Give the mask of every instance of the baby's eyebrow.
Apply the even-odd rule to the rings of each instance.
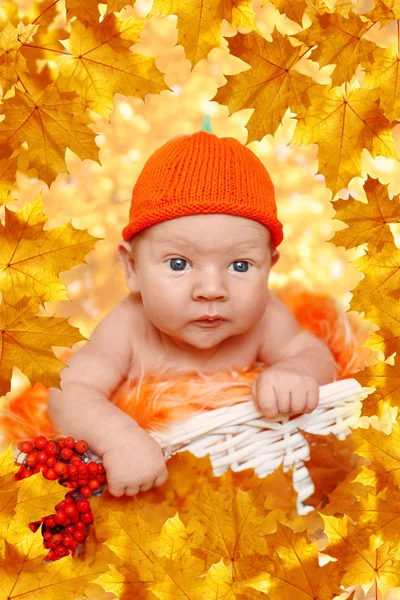
[[[195,248],[196,250],[200,251],[203,249],[193,242],[188,242],[184,240],[180,239],[176,239],[172,240],[167,240],[159,243],[162,246],[169,246],[178,245]],[[252,249],[261,250],[260,245],[252,241],[247,241],[249,242],[244,242],[240,244],[234,244],[226,249],[226,251]]]

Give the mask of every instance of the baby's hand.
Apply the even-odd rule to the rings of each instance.
[[[131,496],[135,495],[140,491],[146,491],[155,486],[160,486],[168,480],[168,473],[160,445],[143,429],[137,426],[124,430],[115,442],[103,455],[103,463],[106,473],[109,492],[114,496],[119,497],[123,495]]]
[[[291,371],[278,366],[273,366],[263,370],[254,382],[252,387],[254,403],[266,418],[273,418],[281,414],[311,413],[318,405],[319,401],[319,384],[313,377]]]

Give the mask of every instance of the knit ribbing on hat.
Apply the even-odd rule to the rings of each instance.
[[[283,239],[282,225],[278,219],[275,201],[274,187],[267,171],[260,159],[249,149],[234,138],[227,137],[219,138],[214,134],[204,131],[199,131],[191,135],[172,138],[154,152],[145,163],[133,189],[128,225],[122,231],[123,239],[127,241],[134,235],[144,229],[161,222],[172,219],[197,214],[221,213],[240,216],[258,221],[270,230],[273,244],[276,248]]]

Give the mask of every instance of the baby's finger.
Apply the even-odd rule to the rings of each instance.
[[[161,475],[156,478],[153,485],[156,487],[161,486],[168,480],[168,471],[165,471],[167,472]]]
[[[130,496],[135,496],[139,491],[139,486],[130,486],[125,488],[125,495]]]
[[[278,403],[275,389],[272,385],[268,384],[264,384],[259,391],[258,398],[258,403],[260,407],[260,410],[266,418],[275,418],[278,414]]]
[[[307,391],[301,390],[292,390],[291,395],[291,411],[295,413],[303,413],[307,406]]]
[[[147,491],[153,487],[153,481],[145,483],[144,483],[140,485],[139,490],[140,492],[144,492]]]
[[[290,412],[291,402],[291,396],[292,392],[290,391],[282,390],[277,396],[277,402],[279,414],[287,414]]]
[[[120,497],[123,496],[125,492],[125,487],[115,486],[108,484],[108,490],[111,495],[116,497]]]
[[[316,384],[315,388],[308,390],[307,395],[307,403],[305,412],[310,413],[314,411],[317,407],[319,404],[320,397],[319,390],[319,386],[317,385]]]

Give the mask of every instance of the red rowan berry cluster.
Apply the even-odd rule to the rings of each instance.
[[[84,440],[77,441],[70,436],[49,441],[45,436],[38,436],[34,441],[24,440],[18,444],[18,448],[25,456],[22,462],[15,461],[21,467],[13,479],[21,480],[41,471],[45,479],[56,480],[62,485],[71,489],[66,494],[66,498],[55,506],[56,513],[44,517],[40,520],[29,524],[30,529],[35,533],[42,524],[42,534],[45,548],[49,549],[49,553],[45,556],[45,560],[50,561],[57,560],[69,554],[75,555],[77,546],[83,543],[88,534],[88,527],[93,521],[93,516],[88,498],[93,495],[99,495],[103,491],[106,479],[105,471],[103,465],[92,460],[88,445]]]

